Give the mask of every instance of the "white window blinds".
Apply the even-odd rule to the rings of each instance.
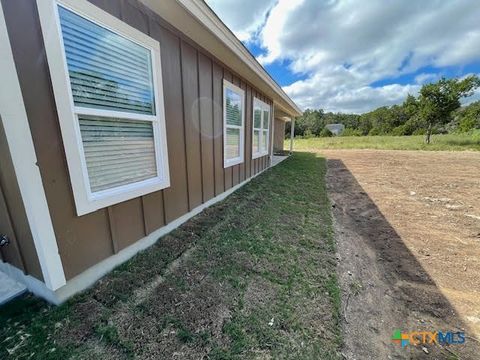
[[[153,131],[152,123],[147,121],[136,121],[88,116],[79,116],[79,121],[87,168],[92,192],[96,192],[107,189],[144,180],[155,177],[157,173]]]
[[[254,97],[253,120],[253,133],[252,135],[253,139],[252,144],[252,158],[255,158],[266,155],[268,154],[269,142],[269,134],[270,112],[270,106],[264,102]]]
[[[59,6],[59,11],[65,51],[74,102],[76,106],[81,106],[154,115],[155,112],[151,57],[151,52],[147,49],[64,8]]]
[[[224,80],[224,167],[231,166],[243,162],[244,150],[244,91],[236,86]]]

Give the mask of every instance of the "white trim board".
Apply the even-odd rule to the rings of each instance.
[[[133,244],[123,249],[118,253],[107,258],[96,264],[68,281],[65,286],[55,291],[51,291],[47,289],[38,289],[38,280],[32,281],[33,277],[28,281],[16,279],[25,283],[30,290],[37,295],[56,305],[60,304],[67,300],[74,295],[92,286],[100,279],[117,267],[130,259],[141,251],[147,249],[158,241],[163,237],[207,208],[223,200],[240,188],[265,171],[275,165],[271,165],[257,174],[204,203],[163,227],[158,229],[147,236],[139,240]]]
[[[66,283],[63,267],[61,261],[39,169],[22,94],[18,78],[12,51],[9,40],[2,5],[0,7],[0,112],[16,176],[36,250],[46,287],[51,290],[56,290]]]

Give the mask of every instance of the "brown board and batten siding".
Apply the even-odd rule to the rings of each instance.
[[[251,161],[252,113],[252,100],[254,95],[272,105],[271,101],[210,54],[191,41],[152,11],[134,0],[109,1],[105,0],[91,0],[92,3],[160,42],[171,187],[78,217],[76,212],[48,68],[36,5],[34,0],[15,1],[1,0],[6,17],[8,30],[46,196],[66,277],[69,279],[181,216],[203,203],[265,169],[270,161],[268,155]],[[224,78],[245,90],[245,156],[244,163],[223,169],[223,82]]]

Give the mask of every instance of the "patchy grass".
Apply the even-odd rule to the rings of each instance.
[[[373,149],[396,150],[427,150],[438,151],[442,150],[451,151],[462,151],[467,150],[476,151],[480,151],[480,135],[476,133],[474,134],[458,134],[436,135],[432,135],[432,143],[428,146],[424,141],[424,136],[380,136],[344,137],[318,138],[301,139],[297,138],[294,141],[294,149],[301,151],[314,151],[320,149]],[[286,140],[285,147],[289,148],[289,140]]]
[[[340,297],[336,274],[335,252],[330,211],[324,180],[326,168],[325,160],[313,154],[298,153],[255,179],[224,201],[206,210],[147,250],[141,253],[96,284],[93,288],[59,307],[52,307],[30,296],[22,298],[0,309],[0,358],[25,359],[89,359],[93,358],[114,359],[146,358],[219,359],[340,359],[341,334],[339,321]]]

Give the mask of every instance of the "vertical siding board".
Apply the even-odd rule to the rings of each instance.
[[[185,141],[187,145],[187,168],[189,203],[190,210],[198,206],[202,203],[202,174],[200,136],[199,107],[198,104],[198,90],[197,51],[193,47],[182,41],[181,44],[182,80],[184,104]]]
[[[147,235],[159,228],[165,225],[164,202],[163,195],[163,191],[158,191],[147,195],[142,198],[142,203],[144,216],[145,230]]]
[[[234,186],[238,184],[239,182],[239,165],[235,165],[231,167],[232,169],[232,186]]]
[[[114,241],[118,248],[120,250],[132,244],[146,235],[144,225],[141,198],[135,198],[112,206],[112,215],[110,219],[112,228],[114,229]]]
[[[117,18],[121,18],[121,7],[118,2],[116,2],[108,0],[88,0],[88,1],[97,6],[103,10],[117,17]]]
[[[201,140],[202,168],[203,202],[213,198],[215,193],[214,164],[214,146],[213,142],[214,134],[213,124],[212,91],[212,61],[200,52],[198,57],[199,81],[199,96],[200,118]]]
[[[116,233],[115,221],[114,220],[113,210],[111,206],[109,206],[106,210],[108,218],[108,224],[109,228],[112,247],[112,250],[114,254],[118,253],[119,249],[119,245],[117,242],[118,237]]]
[[[217,63],[213,63],[213,75],[212,79],[213,101],[213,112],[214,134],[215,171],[215,195],[221,194],[225,189],[224,183],[225,179],[223,163],[223,70]]]
[[[180,44],[179,39],[171,33],[162,28],[156,21],[151,21],[150,26],[151,36],[159,41],[161,46],[162,62],[162,72],[164,93],[165,111],[170,174],[170,187],[163,190],[163,195],[165,214],[165,221],[168,223],[188,212],[188,197],[184,127],[182,111],[183,106],[182,102]]]
[[[121,16],[122,20],[131,26],[144,33],[149,35],[149,23],[146,15],[136,6],[129,1],[125,0],[121,2]],[[112,3],[110,0],[106,2]]]

